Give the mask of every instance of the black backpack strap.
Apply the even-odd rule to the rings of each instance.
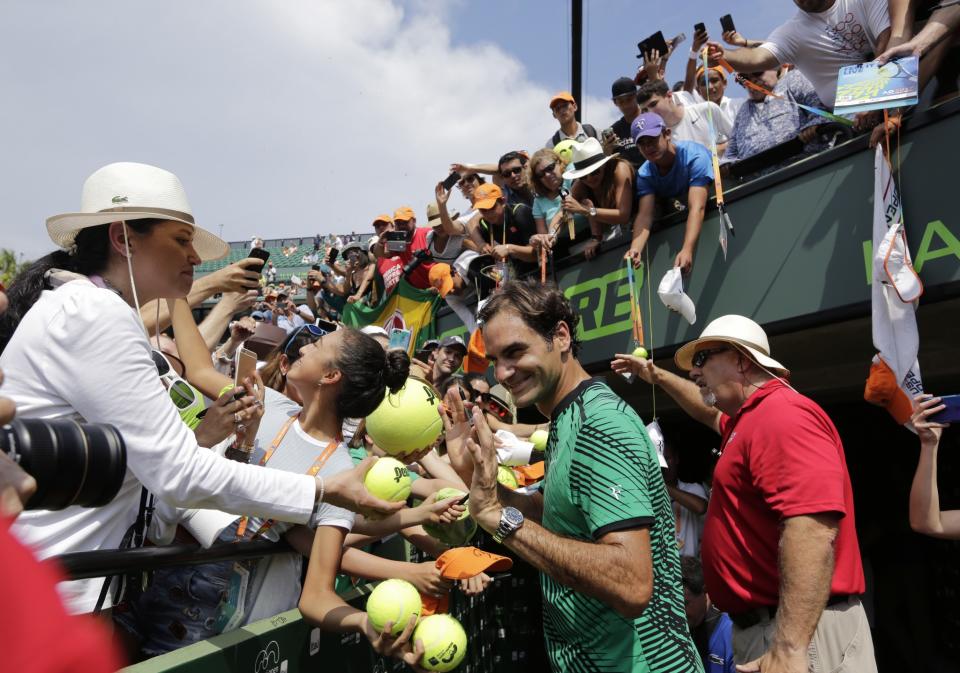
[[[145,539],[145,534],[150,524],[155,508],[155,498],[146,488],[142,487],[137,517],[134,523],[128,528],[121,541],[119,549],[136,548],[142,547]],[[129,572],[126,576],[122,573],[105,577],[97,602],[93,611],[94,616],[101,613],[107,593],[115,577],[120,580],[114,595],[114,606],[119,603],[125,591],[129,579],[127,575],[134,575]]]
[[[551,141],[553,146],[555,147],[560,141],[560,132],[559,130],[552,136]]]
[[[596,130],[592,125],[584,123],[582,126],[587,136],[592,137],[599,140],[600,136]]]

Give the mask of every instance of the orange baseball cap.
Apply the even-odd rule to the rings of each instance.
[[[429,275],[429,279],[430,285],[438,289],[441,297],[446,297],[449,292],[453,289],[453,282],[450,265],[445,263],[436,263],[430,268]]]
[[[412,208],[407,206],[403,206],[395,210],[393,217],[394,221],[398,220],[407,221],[415,218],[415,214]]]
[[[444,552],[436,561],[436,566],[440,570],[442,578],[454,580],[468,579],[484,572],[503,572],[512,568],[513,562],[510,558],[484,551],[475,547],[458,547]]]
[[[498,199],[503,198],[503,193],[498,185],[491,183],[485,183],[480,185],[474,190],[473,197],[473,207],[479,209],[485,209],[492,208]]]
[[[574,98],[570,92],[566,91],[561,91],[553,95],[550,101],[549,106],[551,111],[557,103],[562,102],[569,102],[575,104],[576,102]]]
[[[714,66],[710,66],[709,70],[717,72],[725,81],[727,78],[727,73],[725,69],[719,65]],[[700,81],[704,74],[704,69],[703,65],[698,67],[696,74],[696,80]]]
[[[392,224],[393,220],[389,214],[380,214],[373,219],[372,223],[374,224],[380,222],[386,223],[388,224]]]

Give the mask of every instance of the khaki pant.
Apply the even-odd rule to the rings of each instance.
[[[876,673],[877,669],[870,629],[863,607],[858,597],[851,597],[848,602],[828,606],[822,614],[808,650],[808,672],[813,673]],[[777,621],[766,616],[759,623],[745,630],[733,625],[733,647],[735,664],[742,664],[755,660],[764,654],[772,643]]]

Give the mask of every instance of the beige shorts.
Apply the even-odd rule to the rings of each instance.
[[[808,650],[808,672],[813,673],[876,673],[877,669],[870,629],[863,606],[858,597],[851,597],[848,601],[829,606],[823,612]],[[742,664],[755,660],[768,650],[772,643],[777,621],[767,616],[755,625],[745,629],[733,626],[733,647],[735,664]]]

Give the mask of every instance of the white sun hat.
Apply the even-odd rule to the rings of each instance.
[[[730,314],[715,319],[706,326],[699,338],[686,344],[676,351],[674,358],[677,366],[686,371],[693,369],[692,358],[702,344],[709,342],[723,342],[732,344],[761,366],[780,376],[789,377],[789,370],[771,357],[768,339],[766,334],[759,324],[750,319],[740,315]]]
[[[193,247],[203,261],[219,259],[227,255],[230,247],[225,241],[196,225],[185,191],[179,179],[173,173],[154,166],[129,162],[118,162],[100,168],[86,179],[81,196],[80,212],[56,215],[46,219],[47,230],[53,242],[62,248],[68,249],[74,244],[77,233],[86,228],[115,222],[151,218],[182,222],[194,228]]]
[[[696,312],[694,302],[683,290],[682,273],[680,267],[674,267],[665,274],[658,287],[657,293],[661,300],[668,309],[678,312],[692,325],[696,322]]]
[[[572,157],[573,169],[563,173],[563,178],[573,180],[590,174],[611,159],[615,158],[615,154],[608,156],[604,154],[602,146],[598,140],[591,137],[581,143],[574,143]]]

